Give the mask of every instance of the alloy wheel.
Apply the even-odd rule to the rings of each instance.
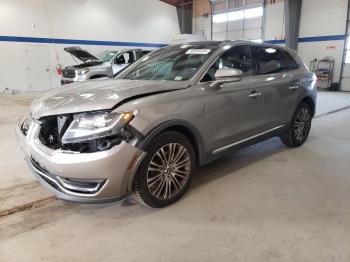
[[[161,147],[153,156],[149,164],[147,172],[147,186],[151,194],[157,199],[166,200],[175,196],[185,187],[186,183],[190,176],[191,162],[188,150],[182,145],[178,143],[170,143]]]
[[[297,113],[295,120],[294,127],[295,138],[300,142],[306,139],[307,136],[310,128],[311,116],[309,110],[306,109],[308,108],[302,107]]]

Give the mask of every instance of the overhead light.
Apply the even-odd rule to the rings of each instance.
[[[272,54],[276,52],[276,49],[274,48],[266,48],[265,51],[266,52],[270,54]]]

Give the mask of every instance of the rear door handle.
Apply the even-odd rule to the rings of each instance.
[[[295,90],[299,88],[299,86],[297,85],[293,85],[295,86],[291,86],[290,85],[289,90]]]
[[[263,94],[260,92],[252,91],[249,95],[248,97],[251,98],[255,98],[260,96]]]

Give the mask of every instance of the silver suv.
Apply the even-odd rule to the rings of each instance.
[[[123,69],[144,55],[150,52],[150,51],[138,49],[131,49],[127,50],[115,51],[107,50],[100,53],[96,56],[93,55],[87,51],[76,46],[74,47],[70,47],[64,48],[65,51],[72,55],[72,57],[84,62],[79,64],[66,67],[62,70],[62,74],[61,83],[62,85],[96,78],[107,77],[111,78],[115,76]]]
[[[67,88],[51,90],[38,99],[34,100],[30,108],[30,117],[19,121],[17,129],[29,167],[38,180],[60,198],[72,201],[96,203],[118,200],[133,192],[142,203],[152,207],[164,207],[177,201],[189,187],[195,168],[232,151],[278,135],[288,147],[300,147],[307,138],[315,111],[316,95],[316,77],[293,51],[282,47],[242,41],[229,42],[202,42],[165,47],[142,58],[118,75],[117,79],[97,80],[71,85]]]

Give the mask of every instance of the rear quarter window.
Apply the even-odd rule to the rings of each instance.
[[[282,52],[285,54],[286,59],[286,63],[289,70],[294,70],[299,69],[299,65],[298,64],[292,57],[289,53],[285,52]]]

